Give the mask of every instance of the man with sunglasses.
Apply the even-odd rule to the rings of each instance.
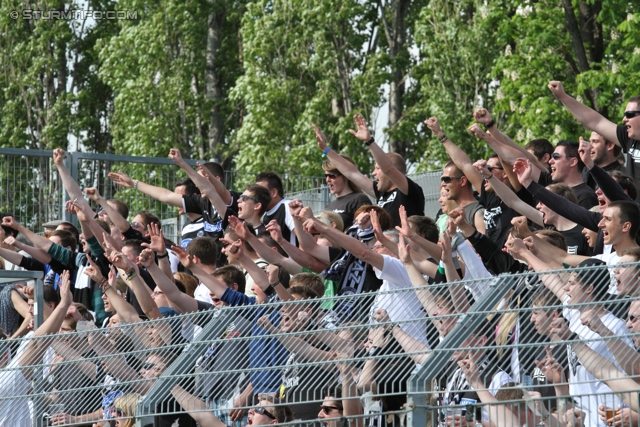
[[[623,125],[618,125],[609,120],[596,111],[578,101],[565,93],[562,83],[558,81],[551,81],[548,86],[553,94],[583,126],[599,134],[606,140],[611,141],[622,148],[622,151],[628,155],[626,168],[629,175],[633,176],[636,182],[640,182],[640,137],[640,96],[635,96],[630,98],[622,118]]]

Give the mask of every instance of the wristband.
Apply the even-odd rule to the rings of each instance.
[[[161,259],[166,258],[169,256],[168,251],[167,252],[166,250],[164,255],[160,255],[156,254],[157,259]]]
[[[323,157],[327,156],[328,152],[332,149],[331,148],[329,145],[323,152],[323,154],[322,152]]]
[[[448,138],[446,134],[441,135],[443,136],[438,137],[438,140],[442,143],[444,143]]]
[[[129,272],[125,272],[126,274],[126,280],[130,281],[131,280],[136,277],[137,274],[134,268],[132,268]]]
[[[370,145],[375,142],[375,140],[373,136],[371,136],[371,138],[363,143],[367,146],[371,146]]]
[[[139,181],[140,180],[134,180],[133,187],[134,190],[137,190],[138,185]]]
[[[494,120],[492,119],[486,126],[485,124],[485,129],[487,130],[496,124]]]
[[[270,286],[274,288],[278,285],[282,283],[278,280],[278,281],[274,283],[269,285]]]

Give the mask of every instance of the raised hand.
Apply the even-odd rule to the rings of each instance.
[[[474,112],[473,116],[476,122],[485,125],[489,124],[493,119],[492,118],[489,112],[485,108],[481,108]]]
[[[242,257],[244,253],[242,240],[238,239],[231,244],[223,248],[223,253],[228,256],[229,255],[233,255],[237,258],[241,258]]]
[[[371,221],[370,213],[368,212],[361,212],[354,220],[354,224],[358,225],[358,226],[361,230],[365,230],[371,227],[372,226]]]
[[[236,217],[231,215],[228,219],[230,228],[243,240],[247,240],[250,234],[249,230],[245,223]]]
[[[382,236],[384,235],[383,231],[380,224],[376,211],[372,209],[372,210],[369,211],[370,215],[370,219],[374,234],[379,241]]]
[[[485,140],[488,136],[486,132],[477,124],[472,124],[468,129],[469,132],[474,136],[480,139],[481,139]]]
[[[350,133],[362,141],[367,141],[371,139],[371,136],[366,123],[365,119],[360,115],[354,115],[354,121],[358,130],[356,131],[349,129]]]
[[[522,239],[510,239],[504,244],[510,254],[515,258],[519,259],[523,259],[522,257],[528,250]]]
[[[93,187],[90,187],[85,189],[85,193],[89,199],[90,199],[97,202],[101,199],[101,195],[99,193],[97,188]]]
[[[548,85],[549,90],[550,90],[555,97],[559,98],[566,94],[565,93],[562,83],[559,81],[551,81]]]
[[[168,157],[176,163],[184,162],[183,157],[182,159],[181,153],[179,149],[171,148],[169,152],[169,153]]]
[[[546,357],[541,361],[535,360],[534,362],[546,377],[549,383],[554,384],[561,384],[566,383],[566,378],[564,374],[564,369],[557,361],[553,355],[550,347],[546,347]]]
[[[602,321],[596,310],[589,309],[580,314],[580,319],[582,324],[586,326],[593,331],[601,335],[608,330]]]
[[[519,216],[512,218],[511,223],[515,230],[519,232],[522,235],[526,237],[530,236],[533,234],[529,228],[527,218],[524,216]]]
[[[265,272],[266,272],[269,284],[274,284],[278,282],[279,280],[279,267],[273,264],[270,264],[265,267]]]
[[[491,173],[488,168],[488,164],[486,160],[479,160],[472,164],[473,165],[477,171],[483,178],[488,176],[490,178]]]
[[[66,152],[63,149],[57,148],[53,150],[53,159],[54,163],[58,166],[60,166],[64,164],[64,160],[66,156]]]
[[[269,317],[267,316],[261,316],[257,321],[257,325],[261,327],[270,333],[277,333],[278,331],[272,323]]]
[[[104,277],[101,272],[100,270],[90,257],[87,257],[90,266],[84,269],[83,273],[90,277],[95,283],[102,283]]]
[[[398,248],[398,255],[399,259],[404,263],[402,264],[408,264],[412,263],[412,261],[410,253],[409,245],[406,244],[403,234],[399,235]]]
[[[61,276],[61,283],[59,287],[61,300],[60,304],[64,306],[70,306],[73,302],[73,296],[71,292],[70,272],[68,270],[64,270]]]
[[[424,121],[425,125],[437,136],[437,134],[442,132],[439,121],[439,119],[435,117],[432,117]]]
[[[403,236],[407,238],[411,238],[414,232],[411,228],[407,219],[406,210],[402,204],[399,209],[399,214],[401,222],[401,226],[397,226],[395,227]]]
[[[271,220],[265,227],[268,232],[269,230],[269,232],[271,236],[276,242],[280,242],[283,238],[283,237],[280,225],[278,224],[276,220]]]
[[[300,211],[300,216],[307,219],[314,218],[314,215],[311,207],[309,206],[304,206]]]
[[[318,146],[323,152],[327,149],[328,145],[326,138],[320,129],[314,124],[312,124],[315,133],[316,139]]]
[[[299,216],[303,207],[303,202],[299,199],[293,199],[288,203],[289,210],[292,216]]]
[[[442,260],[446,262],[447,261],[452,258],[451,236],[448,230],[445,230],[439,242],[439,245],[442,250]],[[454,223],[450,219],[449,222]]]
[[[17,242],[17,240],[12,236],[8,236],[4,241],[4,243],[11,246],[15,246]]]
[[[453,221],[456,225],[456,226],[460,228],[466,224],[467,223],[465,217],[463,208],[459,207],[457,207],[449,212],[449,216]]]
[[[170,248],[176,255],[181,263],[185,268],[190,269],[195,265],[191,255],[187,253],[187,251],[179,245],[174,245]]]
[[[571,332],[568,324],[566,320],[562,317],[558,317],[551,322],[550,330],[549,328],[552,341],[564,341],[568,340],[571,336]]]
[[[152,264],[155,264],[155,254],[153,250],[151,249],[144,249],[140,254],[138,257],[138,261],[143,267],[148,268],[152,266]]]
[[[532,172],[532,166],[529,160],[522,158],[518,158],[514,164],[513,167],[514,172],[517,174],[519,182],[525,187],[528,187],[532,180],[531,176]]]
[[[124,172],[120,171],[116,172],[118,173],[112,172],[109,173],[108,176],[115,184],[123,186],[128,188],[132,188],[134,184],[134,180],[127,176]]]
[[[119,269],[127,271],[134,267],[129,259],[121,252],[112,251],[107,257],[112,264]]]
[[[150,243],[142,243],[142,246],[150,249],[154,252],[163,255],[166,251],[166,247],[162,231],[159,225],[155,223],[151,223],[147,225],[148,234],[149,232]]]
[[[524,238],[523,241],[530,252],[535,255],[538,256],[539,252],[532,235],[531,235]]]
[[[4,216],[2,220],[2,226],[6,226],[12,228],[16,230],[20,227],[20,224],[11,216]]]
[[[303,226],[306,232],[310,234],[321,234],[322,232],[322,226],[325,225],[321,223],[317,220],[318,219],[312,218],[306,220],[303,224]]]
[[[579,138],[579,147],[578,151],[580,158],[588,169],[590,170],[594,167],[594,162],[591,157],[591,153],[592,149],[590,142],[585,140],[581,135]]]
[[[381,323],[386,323],[391,322],[391,320],[386,309],[379,309],[377,310],[376,310],[373,316],[373,318],[376,322]]]

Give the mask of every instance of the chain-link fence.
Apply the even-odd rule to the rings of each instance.
[[[106,328],[96,329],[90,322],[78,321],[75,332],[1,341],[0,358],[0,419],[7,425],[27,425],[50,422],[57,425],[81,425],[108,419],[134,420],[140,425],[189,425],[197,420],[200,425],[214,425],[216,418],[229,425],[262,425],[274,420],[295,425],[405,426],[492,425],[499,426],[566,426],[637,425],[640,356],[635,347],[640,340],[639,264],[602,266],[492,277],[461,282],[411,286],[392,290],[320,299],[308,298],[301,289],[292,290],[295,300],[258,304],[228,290],[221,301],[238,305],[126,324],[116,315]]]

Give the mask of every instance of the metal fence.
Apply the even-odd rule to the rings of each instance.
[[[187,219],[178,217],[177,209],[131,189],[118,187],[106,175],[112,171],[122,171],[133,178],[160,187],[172,189],[175,183],[186,176],[170,159],[95,153],[67,152],[66,166],[82,188],[96,187],[105,198],[117,198],[126,202],[134,213],[143,209],[152,212],[162,220],[166,237],[176,242],[180,240],[179,231]],[[52,151],[0,148],[0,160],[3,166],[0,172],[0,211],[12,213],[18,221],[36,231],[41,230],[42,224],[54,220],[66,220],[74,223],[75,219],[64,212],[64,203],[68,198],[52,160]],[[299,198],[315,212],[321,211],[332,199],[325,179],[321,177],[283,174],[282,178],[286,198]],[[422,187],[425,195],[425,214],[433,217],[438,210],[439,186],[439,171],[409,176]],[[227,188],[242,192],[247,184],[255,182],[256,173],[225,171]],[[196,160],[186,160],[190,165],[195,166]]]
[[[94,329],[85,323],[80,332],[2,341],[2,349],[11,348],[15,358],[0,373],[0,422],[5,415],[4,425],[31,425],[52,419],[56,425],[91,423],[104,417],[132,419],[143,426],[198,419],[201,425],[211,425],[213,415],[231,425],[230,412],[247,410],[255,426],[266,416],[261,407],[284,422],[297,425],[444,426],[462,416],[467,426],[491,422],[496,426],[607,425],[606,418],[623,417],[616,425],[631,426],[631,411],[638,411],[640,360],[635,344],[640,341],[639,263],[617,266],[616,271],[593,267],[492,277],[455,283],[423,285],[367,294],[228,307],[138,323],[110,324],[106,329]],[[617,286],[627,297],[607,294]],[[464,301],[472,305],[465,312]]]

